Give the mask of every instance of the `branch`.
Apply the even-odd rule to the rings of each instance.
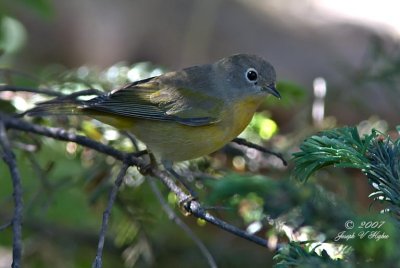
[[[3,230],[8,228],[8,227],[12,226],[12,221],[8,221],[10,222],[7,222],[2,225],[0,225],[0,231],[4,231]]]
[[[22,194],[22,188],[19,171],[17,167],[16,162],[15,156],[12,151],[6,132],[4,122],[0,122],[0,144],[3,150],[2,152],[4,161],[8,165],[10,172],[12,180],[13,187],[14,209],[14,213],[12,221],[13,231],[13,259],[12,268],[19,268],[21,264],[22,250],[22,232],[21,228],[22,222],[23,205]]]
[[[208,262],[209,266],[215,268],[217,267],[216,263],[213,257],[209,251],[206,247],[202,242],[194,233],[176,214],[173,210],[167,203],[157,186],[153,178],[152,177],[148,177],[151,188],[154,193],[158,199],[163,209],[166,213],[167,214],[169,219],[171,220],[181,228],[192,240],[197,246],[199,248],[201,252]]]
[[[59,97],[66,96],[66,95],[60,92],[48,89],[41,89],[33,88],[23,87],[8,85],[0,85],[0,91],[22,92],[27,92],[41,94],[50,96]]]
[[[215,225],[220,228],[235,235],[257,244],[264,247],[268,247],[268,241],[258,236],[253,235],[234,226],[220,219],[213,216],[207,212],[205,210],[198,201],[193,201],[185,208],[190,212],[196,217],[204,220]]]
[[[111,191],[106,209],[103,214],[102,224],[99,236],[99,238],[96,257],[92,265],[93,268],[101,268],[102,266],[102,255],[104,244],[109,219],[111,212],[111,210],[117,195],[117,193],[123,181],[123,179],[129,167],[130,166],[124,163],[115,181],[115,183]]]
[[[105,93],[101,91],[96,89],[91,88],[89,89],[83,90],[66,95],[62,95],[60,98],[61,99],[73,99],[82,96],[86,96],[95,95],[97,96]]]
[[[121,161],[123,161],[127,158],[128,154],[115,149],[114,148],[93,140],[81,135],[77,135],[73,133],[67,131],[63,129],[57,128],[44,127],[26,122],[17,118],[11,117],[0,112],[0,121],[4,122],[6,128],[10,128],[22,131],[36,134],[64,141],[69,141],[74,142],[78,144],[95,150],[99,152],[104,154],[109,155]],[[129,158],[134,162],[130,163],[133,165],[139,165],[140,159]]]
[[[250,148],[252,148],[264,153],[270,154],[275,156],[281,160],[284,166],[286,166],[288,165],[287,161],[283,158],[282,154],[271,151],[267,149],[262,146],[255,144],[246,140],[247,139],[240,138],[236,138],[231,141],[236,143],[238,143],[237,144],[246,146]]]

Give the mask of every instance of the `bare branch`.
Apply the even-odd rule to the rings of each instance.
[[[10,221],[2,225],[0,225],[0,231],[2,231],[6,229],[11,226],[12,226],[12,221]]]
[[[61,95],[58,99],[73,99],[82,96],[99,95],[104,94],[104,92],[96,89],[90,88],[91,89],[82,90],[69,94],[65,95]]]
[[[111,210],[115,201],[117,194],[118,191],[123,181],[123,179],[129,167],[130,166],[125,163],[124,163],[116,179],[113,187],[111,191],[106,209],[103,214],[102,224],[99,236],[99,238],[96,257],[92,265],[93,268],[101,268],[102,266],[102,255],[104,244],[107,229],[110,215],[111,214]]]
[[[222,229],[245,239],[255,243],[261,246],[265,247],[269,246],[267,240],[257,236],[253,235],[234,226],[213,216],[207,212],[205,210],[200,204],[200,203],[196,201],[192,201],[187,204],[186,209],[194,215],[195,217],[200,218],[208,222],[213,224]]]
[[[181,175],[176,172],[172,167],[169,167],[164,165],[164,166],[169,173],[181,183],[190,194],[193,198],[197,198],[198,195],[197,194],[190,186]]]
[[[43,89],[33,88],[23,87],[8,85],[0,85],[0,91],[22,92],[27,92],[41,94],[45,95],[58,97],[65,96],[63,93],[48,89]]]
[[[209,251],[206,247],[202,242],[194,233],[176,214],[173,210],[167,203],[163,196],[162,195],[155,182],[153,177],[148,177],[148,181],[150,185],[152,190],[155,194],[159,201],[164,211],[165,211],[169,218],[171,220],[181,228],[193,241],[197,246],[203,255],[206,259],[210,267],[217,267],[216,263],[213,257]]]
[[[97,151],[111,156],[121,161],[123,161],[129,154],[122,152],[111,147],[98,142],[88,138],[84,136],[74,134],[63,129],[46,127],[41,126],[29,123],[17,118],[13,117],[0,113],[0,121],[4,122],[6,128],[11,128],[23,131],[37,134],[45,136],[59,140],[68,141],[74,142],[83,146],[93,149]],[[135,159],[131,156],[132,165],[136,165],[140,163],[140,159]],[[134,161],[137,160],[138,162]]]
[[[283,165],[287,166],[288,164],[287,162],[280,153],[277,153],[269,150],[265,148],[264,147],[250,142],[245,139],[241,138],[236,138],[232,140],[232,142],[252,148],[262,152],[265,153],[273,155],[277,157],[282,161]]]
[[[11,146],[8,139],[4,123],[0,121],[0,144],[2,148],[3,159],[9,168],[12,180],[13,188],[14,209],[14,213],[12,221],[13,231],[13,259],[12,268],[18,268],[21,266],[22,248],[22,227],[21,229],[22,221],[23,206],[22,193],[22,188],[19,171],[17,167],[15,156],[11,149]]]

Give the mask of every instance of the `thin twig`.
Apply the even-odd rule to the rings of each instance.
[[[6,229],[11,226],[12,226],[12,221],[10,221],[0,226],[0,231],[2,231]]]
[[[61,97],[66,95],[60,92],[48,89],[43,89],[33,88],[23,87],[8,85],[0,85],[0,91],[22,92],[27,92],[41,94],[50,96]]]
[[[238,143],[236,144],[247,146],[247,147],[255,149],[264,153],[270,154],[275,156],[281,160],[283,164],[283,165],[287,166],[288,165],[287,162],[280,153],[277,153],[267,149],[262,146],[255,144],[246,140],[247,139],[240,138],[236,138],[231,141],[236,143]]]
[[[203,255],[206,259],[210,267],[217,267],[217,265],[213,257],[207,248],[204,244],[194,233],[176,214],[173,210],[167,203],[163,196],[162,195],[155,182],[153,177],[147,177],[152,190],[155,194],[161,205],[163,209],[166,213],[167,214],[169,219],[171,220],[181,228],[193,241],[197,246]]]
[[[11,145],[10,144],[6,133],[6,129],[4,123],[0,121],[0,144],[3,150],[3,158],[5,162],[8,166],[10,171],[13,187],[14,213],[12,221],[13,229],[13,259],[12,268],[19,268],[21,264],[22,250],[22,219],[23,207],[22,192],[22,188],[19,171],[17,167],[15,156],[11,149]]]
[[[127,131],[122,131],[123,134],[129,139],[133,146],[135,152],[141,151],[140,150],[139,145],[137,141],[135,136],[129,132]]]
[[[190,186],[185,180],[185,178],[184,178],[173,169],[173,167],[169,167],[164,165],[164,166],[169,173],[180,182],[187,191],[189,191],[190,195],[195,198],[197,198],[198,195]]]
[[[232,207],[216,206],[203,206],[203,209],[207,211],[215,210],[215,211],[219,210],[218,211],[224,210],[226,211],[233,210],[233,208]]]
[[[123,181],[123,179],[126,173],[129,166],[128,164],[124,163],[116,179],[113,187],[110,194],[107,206],[103,214],[102,224],[99,236],[99,238],[96,256],[94,261],[92,265],[92,267],[97,268],[101,268],[102,266],[102,255],[104,244],[107,229],[108,225],[109,219],[113,205],[117,195],[117,193]]]
[[[73,99],[77,98],[81,96],[87,96],[94,95],[98,96],[99,95],[104,94],[104,92],[97,89],[92,88],[84,90],[83,90],[72,93],[71,94],[63,95],[56,99]]]
[[[32,88],[22,87],[10,85],[0,85],[0,92],[2,91],[19,92],[25,92],[41,94],[49,96],[57,97],[57,99],[73,99],[82,96],[99,95],[104,94],[104,92],[97,89],[90,88],[90,89],[83,90],[69,94],[67,94],[49,89],[44,89]]]
[[[245,239],[255,243],[261,246],[265,247],[269,246],[267,240],[257,236],[253,235],[234,226],[213,216],[206,211],[201,206],[199,202],[195,201],[192,201],[187,204],[186,209],[190,212],[196,217],[204,220],[215,225],[220,228]]]

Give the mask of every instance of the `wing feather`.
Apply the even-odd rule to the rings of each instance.
[[[80,108],[134,118],[138,118],[151,120],[177,122],[184,125],[195,126],[200,126],[212,124],[218,122],[218,116],[221,110],[222,101],[214,97],[209,96],[199,90],[183,88],[177,88],[169,84],[165,81],[161,82],[155,77],[132,83],[119,89],[113,91],[109,94],[100,96],[85,102]]]

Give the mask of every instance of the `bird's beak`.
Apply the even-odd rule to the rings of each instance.
[[[263,90],[264,90],[274,96],[278,98],[279,100],[281,97],[281,96],[279,92],[277,91],[276,86],[275,84],[270,84],[265,86],[264,85]]]

